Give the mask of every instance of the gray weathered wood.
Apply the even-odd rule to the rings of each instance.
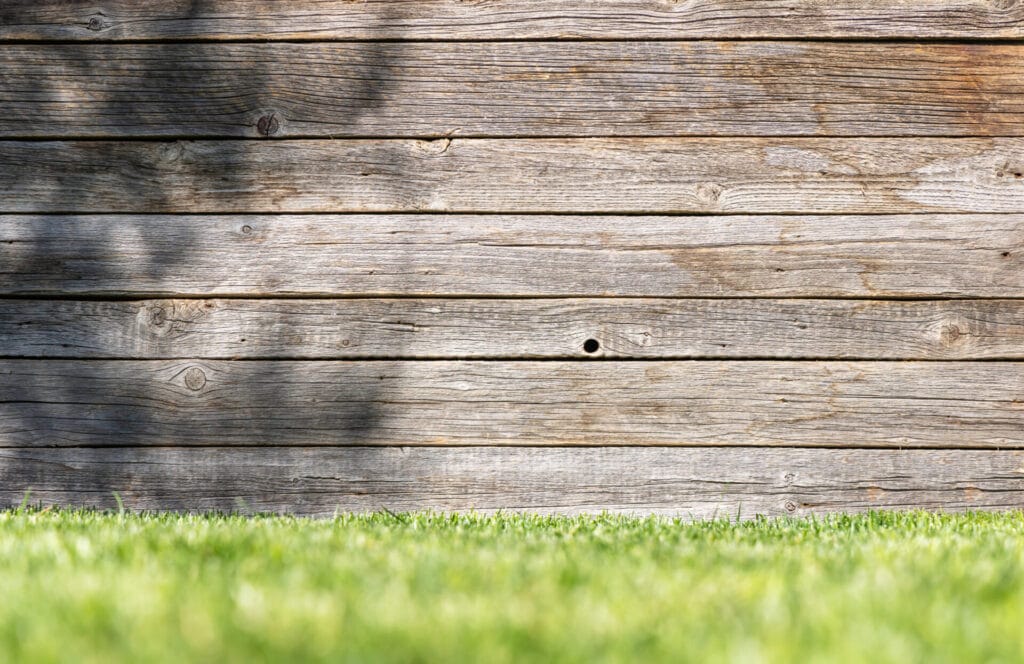
[[[313,137],[812,135],[856,136],[873,135],[1024,135],[1024,45],[749,42],[626,42],[572,44],[544,42],[436,43],[9,45],[0,50],[0,137],[306,136]]]
[[[1024,208],[1024,139],[1002,139],[623,138],[617,139],[522,139],[355,140],[122,142],[0,141],[0,212],[371,212],[376,211],[509,212],[841,213],[1018,212]]]
[[[713,448],[530,448],[496,447],[436,448],[269,448],[209,448],[0,450],[0,507],[29,503],[116,509],[115,491],[129,509],[292,513],[327,516],[336,512],[381,510],[522,511],[545,513],[610,512],[671,515],[694,519],[816,514],[883,509],[1006,510],[1024,507],[1024,452],[1000,451],[763,449]]]
[[[1013,362],[669,361],[420,361],[0,360],[0,447],[48,446],[287,445],[742,445],[782,446],[1024,448],[1024,364]]]
[[[683,2],[660,0],[493,0],[469,3],[462,0],[388,0],[365,2],[346,0],[164,0],[157,2],[106,0],[100,5],[62,0],[6,0],[0,10],[0,39],[71,39],[76,40],[187,39],[497,39],[587,37],[628,39],[865,37],[872,38],[1019,38],[1024,36],[1024,9],[1012,0],[883,0],[857,1],[795,0],[783,3],[775,0],[694,0]]]
[[[521,300],[439,299],[264,300],[208,299],[128,301],[0,300],[0,355],[9,357],[261,359],[474,358],[687,358],[1024,359],[1024,300],[931,301],[640,299]],[[583,348],[590,338],[600,343],[596,352]]]
[[[811,216],[444,216],[440,215],[258,216],[0,216],[0,294],[177,295],[322,295],[681,296],[926,297],[931,296],[1024,297],[1024,215],[1001,215]]]
[[[737,1],[567,0],[203,1],[78,3],[59,0],[9,0],[0,11],[0,172],[0,376],[0,507],[23,501],[111,507],[117,491],[131,508],[267,510],[314,514],[373,509],[612,511],[690,516],[805,514],[878,508],[1006,509],[1024,506],[1024,361],[1024,294],[1024,107],[1019,63],[1024,53],[1024,4],[1010,0]],[[287,213],[506,213],[283,215]],[[348,140],[213,140],[241,137]],[[142,39],[160,43],[69,43]]]

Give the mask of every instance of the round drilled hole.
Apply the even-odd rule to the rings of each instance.
[[[600,348],[600,343],[595,339],[591,338],[586,340],[583,345],[583,349],[585,353],[591,354],[596,353]]]

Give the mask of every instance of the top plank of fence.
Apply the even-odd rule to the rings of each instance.
[[[360,0],[167,0],[157,3],[140,3],[133,0],[108,0],[101,5],[63,0],[6,0],[0,8],[0,40],[263,40],[267,39],[324,40],[426,39],[431,40],[582,39],[813,39],[1024,39],[1024,4],[1013,0],[865,0],[856,1],[794,0],[784,3],[773,0],[521,0]]]

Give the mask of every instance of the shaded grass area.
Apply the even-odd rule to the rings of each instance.
[[[94,512],[17,510],[0,513],[0,662],[152,662],[369,661],[378,662],[805,661],[1019,661],[1024,655],[1024,521],[1022,513],[947,515],[917,513],[879,513],[814,520],[684,523],[667,520],[611,517],[451,516],[434,514],[343,516],[328,520],[263,517],[110,514]]]

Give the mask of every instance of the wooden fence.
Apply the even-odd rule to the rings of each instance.
[[[160,2],[7,0],[0,7],[0,502],[114,506],[116,492],[130,508],[286,511],[305,514],[374,509],[618,511],[705,517],[894,508],[994,509],[1024,507],[1024,3],[1011,0],[591,0],[164,0]]]

